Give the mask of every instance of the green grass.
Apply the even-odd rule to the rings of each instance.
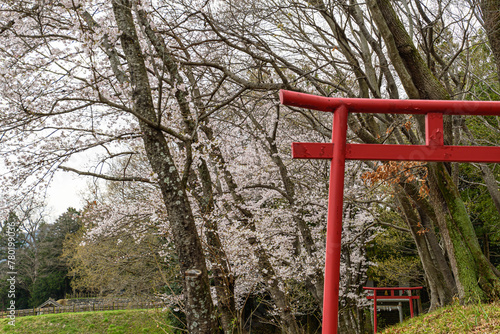
[[[67,313],[33,316],[15,318],[15,326],[9,325],[9,319],[0,319],[0,333],[9,333],[44,334],[48,333],[55,334],[77,334],[81,333],[88,334],[129,334],[150,333],[154,334],[159,333],[174,333],[173,329],[167,325],[168,321],[167,319],[168,311],[163,311],[158,310],[124,310],[91,312]]]
[[[425,333],[440,334],[463,333],[500,333],[500,302],[490,304],[476,304],[464,306],[457,304],[450,306],[441,308],[433,312],[416,317],[405,322],[386,329],[383,334],[420,334]]]

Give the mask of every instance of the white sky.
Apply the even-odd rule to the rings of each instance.
[[[83,208],[85,204],[85,195],[89,193],[89,182],[93,182],[93,178],[89,176],[81,176],[73,172],[59,170],[55,173],[48,190],[46,199],[47,211],[50,223],[56,219],[70,207],[72,207],[78,210]],[[82,153],[74,155],[62,165],[84,171],[88,171],[90,166],[92,166],[101,149],[99,148],[94,148]]]
[[[49,213],[51,223],[54,220],[66,211],[68,207],[72,207],[78,210],[82,208],[84,204],[83,202],[82,193],[87,190],[87,179],[74,173],[59,171],[55,174],[47,193],[47,213]]]

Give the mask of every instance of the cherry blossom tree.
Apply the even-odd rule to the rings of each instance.
[[[105,160],[135,154],[121,149],[127,141],[141,137],[155,182],[159,186],[169,219],[182,273],[192,273],[189,284],[185,285],[188,328],[193,333],[215,332],[215,316],[209,286],[205,259],[186,190],[186,185],[191,165],[191,147],[195,139],[187,94],[174,62],[165,51],[167,46],[155,39],[155,34],[142,8],[128,1],[115,1],[103,3],[64,1],[48,3],[34,2],[2,2],[3,21],[2,38],[5,42],[2,58],[6,71],[1,74],[3,84],[2,143],[3,153],[17,152],[14,161],[6,161],[6,165],[15,164],[16,172],[5,180],[4,184],[18,190],[21,197],[35,190],[33,184],[40,185],[55,168],[78,171],[64,164],[70,155],[100,146],[108,154]],[[126,168],[118,180],[127,181],[149,181],[150,177],[127,175]],[[187,154],[175,163],[176,147],[174,139],[183,143]],[[160,53],[159,60],[155,59],[154,52],[148,55],[148,45]],[[102,173],[92,173],[84,171],[79,174],[107,177]],[[169,126],[162,125],[162,120],[169,122]],[[111,16],[114,24],[107,24]]]
[[[394,4],[387,1],[370,1],[364,4],[353,1],[312,1],[280,3],[270,1],[248,4],[228,2],[200,14],[217,36],[219,42],[245,61],[234,62],[223,68],[208,59],[202,59],[199,63],[188,62],[187,65],[205,66],[221,71],[236,83],[249,90],[268,89],[276,82],[282,82],[286,87],[328,96],[411,98],[428,99],[473,98],[467,92],[478,83],[475,70],[471,72],[471,37],[477,43],[483,43],[476,3],[463,1],[458,4],[448,1],[431,2],[409,1]],[[385,175],[392,184],[403,214],[417,246],[429,282],[432,308],[449,303],[457,293],[462,301],[497,298],[499,273],[481,252],[468,215],[456,187],[459,181],[458,164],[429,164],[424,183],[414,177],[401,178],[396,176],[414,168],[412,164],[384,164],[381,169],[393,170]],[[421,143],[424,134],[423,117],[412,118],[385,116],[357,115],[349,118],[349,125],[354,135],[353,140],[368,143]],[[466,141],[467,121],[464,117],[446,118],[446,143],[462,143]],[[315,118],[302,111],[312,129],[327,132]],[[251,75],[252,81],[244,81],[235,73],[242,73],[241,63]],[[488,166],[482,166],[489,178],[488,184],[493,184]],[[421,234],[419,224],[428,232]],[[498,197],[493,190],[493,199]]]
[[[184,280],[184,303],[189,332],[208,333],[216,331],[216,313],[225,332],[244,331],[244,326],[235,326],[246,295],[260,289],[271,297],[278,325],[293,334],[301,331],[297,315],[305,311],[296,297],[304,290],[319,311],[323,293],[323,262],[328,170],[326,162],[293,162],[289,156],[290,141],[329,141],[332,115],[278,105],[277,90],[283,88],[323,95],[372,98],[468,98],[477,77],[470,71],[471,40],[483,43],[485,38],[472,39],[478,31],[477,8],[464,0],[458,12],[455,2],[385,1],[308,1],[290,2],[192,1],[156,2],[117,0],[104,2],[71,0],[14,2],[0,1],[1,116],[0,121],[3,195],[1,204],[5,214],[12,206],[43,193],[54,172],[65,171],[109,181],[124,196],[114,204],[97,201],[100,222],[87,231],[88,237],[117,232],[125,217],[142,217],[134,223],[149,221],[175,245],[180,273]],[[376,206],[391,200],[376,192],[367,199],[359,200],[367,189],[360,176],[369,174],[372,180],[388,182],[400,211],[415,241],[429,285],[432,307],[447,304],[456,292],[463,301],[480,296],[493,299],[498,293],[498,273],[482,254],[456,188],[459,172],[457,165],[367,164],[350,166],[345,214],[342,294],[343,326],[362,330],[351,322],[361,299],[359,291],[366,269],[364,246],[377,232]],[[419,144],[423,137],[423,118],[363,115],[349,117],[349,140],[370,143]],[[447,141],[457,143],[475,140],[463,118],[446,119]],[[86,166],[71,165],[71,156],[88,154],[96,158]],[[488,166],[481,167],[494,196],[495,181]],[[466,238],[452,232],[458,229]]]

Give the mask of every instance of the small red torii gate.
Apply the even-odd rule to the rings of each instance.
[[[331,159],[327,224],[325,273],[324,286],[322,334],[336,334],[338,325],[338,309],[340,270],[341,237],[342,229],[345,160],[418,161],[451,162],[477,162],[500,163],[500,147],[470,146],[456,146],[444,145],[443,136],[443,115],[500,115],[500,102],[485,101],[417,100],[366,99],[354,98],[330,98],[290,91],[280,90],[280,100],[283,105],[305,108],[333,113],[332,143],[292,143],[292,157],[302,159]],[[425,114],[426,145],[353,144],[346,144],[347,120],[349,113]]]
[[[420,290],[424,287],[420,286],[418,287],[363,287],[364,290],[369,290],[373,291],[373,295],[366,296],[368,300],[373,300],[373,309],[374,307],[373,316],[373,321],[374,333],[378,332],[377,331],[377,300],[382,301],[408,301],[410,308],[410,315],[413,319],[414,314],[413,307],[413,301],[417,300],[421,297],[417,295],[412,295],[412,291]],[[390,295],[383,295],[381,296],[377,295],[377,291],[382,291],[386,293],[390,290]],[[402,293],[399,295],[395,295],[395,291]],[[408,295],[404,295],[404,291],[408,291]],[[402,317],[402,315],[399,316]]]

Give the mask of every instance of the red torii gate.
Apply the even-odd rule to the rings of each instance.
[[[322,334],[337,334],[340,269],[341,235],[342,227],[345,160],[420,161],[449,162],[479,162],[500,163],[500,147],[468,146],[455,146],[443,145],[443,115],[500,115],[500,102],[482,101],[422,100],[361,99],[357,98],[330,98],[296,92],[280,90],[280,100],[283,105],[300,107],[333,113],[332,143],[292,143],[292,158],[307,159],[331,159],[327,225],[326,252]],[[352,144],[346,144],[346,138],[348,113],[425,114],[426,145]]]

